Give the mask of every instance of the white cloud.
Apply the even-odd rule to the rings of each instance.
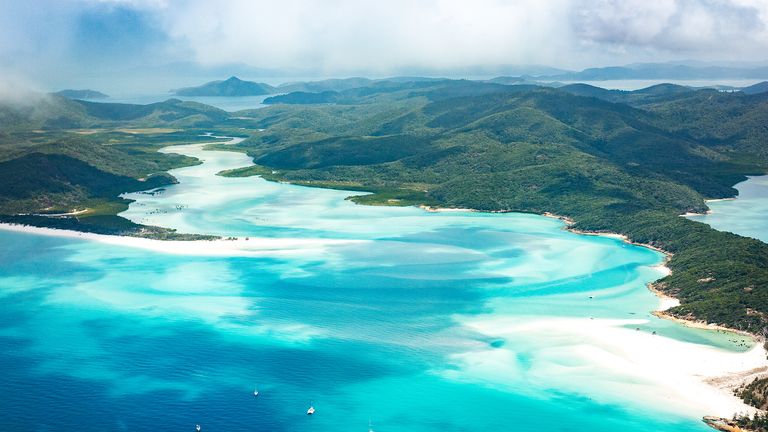
[[[764,0],[657,0],[653,1],[631,0],[609,0],[593,1],[581,0],[573,17],[573,27],[575,35],[582,40],[609,48],[633,49],[665,55],[689,55],[708,56],[713,59],[724,58],[733,60],[752,55],[761,60],[768,45],[766,31],[768,20],[768,3]]]
[[[176,41],[189,47],[196,61],[211,64],[239,61],[264,67],[316,67],[329,71],[347,70],[380,71],[413,67],[451,68],[478,65],[541,63],[575,67],[594,64],[699,55],[711,59],[735,59],[746,56],[762,57],[768,48],[766,25],[768,21],[768,3],[764,0],[478,0],[471,3],[459,0],[406,0],[374,1],[332,0],[320,2],[285,0],[278,3],[261,0],[233,0],[222,2],[188,0],[157,7],[167,31]]]
[[[768,0],[473,0],[330,0],[320,1],[296,0],[75,0],[67,1],[41,0],[34,5],[0,0],[0,66],[24,65],[31,72],[55,70],[59,73],[73,73],[83,66],[75,60],[88,46],[78,46],[79,14],[88,13],[90,18],[111,6],[138,10],[151,28],[164,36],[145,39],[149,49],[136,51],[136,64],[152,65],[188,59],[204,65],[242,64],[269,69],[301,69],[339,75],[355,73],[384,74],[411,70],[444,69],[511,64],[542,64],[570,68],[678,59],[719,60],[765,60],[768,47]],[[139,34],[126,40],[142,40]]]
[[[565,20],[563,1],[542,2],[533,0],[518,1],[482,0],[471,3],[456,0],[398,1],[381,2],[344,0],[317,2],[286,0],[279,2],[234,0],[229,2],[187,1],[183,7],[163,8],[163,20],[170,35],[178,41],[191,47],[197,61],[204,63],[216,63],[240,61],[265,67],[299,67],[311,65],[327,70],[352,69],[382,70],[410,66],[452,67],[492,63],[496,64],[524,62],[533,55],[544,58],[552,56],[560,41],[552,37]]]

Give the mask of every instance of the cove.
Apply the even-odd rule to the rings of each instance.
[[[739,235],[755,238],[764,242],[768,242],[768,195],[768,176],[754,176],[734,186],[739,192],[738,197],[734,199],[708,201],[707,205],[712,209],[710,213],[702,215],[688,215],[690,219],[706,223],[718,230],[732,232]]]
[[[0,329],[2,403],[0,407],[0,425],[7,430],[192,430],[197,423],[206,431],[284,430],[341,431],[367,430],[369,419],[377,431],[491,430],[707,431],[700,419],[705,414],[729,415],[742,406],[732,397],[701,382],[692,375],[715,375],[765,358],[748,340],[731,334],[688,328],[650,315],[660,302],[644,285],[662,276],[662,254],[612,238],[566,232],[560,220],[535,215],[468,212],[426,212],[417,208],[367,207],[343,199],[355,192],[318,189],[268,182],[259,178],[226,178],[214,175],[221,170],[250,165],[250,158],[236,152],[208,151],[200,144],[163,149],[200,158],[204,164],[171,171],[180,183],[160,190],[125,195],[135,201],[123,215],[137,222],[174,228],[184,232],[248,238],[254,255],[208,253],[216,243],[196,243],[177,253],[78,238],[0,230],[0,297],[3,307]],[[314,417],[305,414],[310,402],[317,408]]]

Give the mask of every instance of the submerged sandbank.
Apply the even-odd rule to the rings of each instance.
[[[598,319],[524,316],[512,317],[471,317],[461,323],[471,330],[491,337],[514,341],[526,334],[535,334],[545,342],[535,353],[530,379],[553,383],[554,388],[564,387],[577,393],[590,389],[596,376],[602,377],[595,396],[608,403],[627,398],[630,393],[632,398],[657,408],[662,399],[670,410],[683,410],[705,415],[731,416],[734,412],[749,411],[748,407],[717,384],[765,366],[765,352],[760,345],[745,353],[735,353],[704,345],[683,342],[670,338],[634,330],[634,326],[649,322],[648,320]],[[240,238],[233,240],[171,241],[92,234],[43,228],[0,225],[0,229],[86,239],[119,246],[136,247],[170,254],[212,256],[275,256],[324,251],[329,246],[365,242],[365,240],[348,240],[276,238]],[[453,359],[472,374],[487,369],[495,372],[507,370],[510,365],[499,362],[499,355],[507,349],[461,353]],[[609,237],[659,251],[669,258],[670,254],[648,245],[634,243],[621,234],[584,232],[570,228],[575,222],[568,218],[550,214],[545,215],[563,220],[569,230],[577,234]],[[659,310],[665,310],[680,304],[676,299],[660,295]],[[444,212],[477,212],[472,209],[421,208],[427,211]],[[670,274],[670,270],[663,264],[659,264],[660,278]]]
[[[0,230],[50,236],[88,240],[123,247],[139,248],[167,254],[198,256],[274,256],[304,254],[315,252],[321,253],[328,247],[367,242],[365,240],[350,240],[303,238],[279,238],[245,237],[226,239],[184,241],[180,240],[161,240],[137,237],[108,235],[14,224],[0,223]]]
[[[658,408],[660,403],[671,412],[683,410],[700,416],[711,415],[730,417],[735,413],[755,411],[733,395],[732,389],[757,371],[766,372],[766,351],[758,344],[746,353],[731,352],[705,345],[686,342],[634,329],[649,321],[645,319],[602,319],[480,316],[460,320],[466,328],[491,338],[508,341],[510,348],[478,350],[457,355],[453,359],[470,379],[488,380],[500,373],[508,376],[512,382],[520,378],[515,342],[537,335],[532,357],[526,359],[527,370],[524,379],[581,394],[586,394],[602,403],[609,404],[628,397],[643,406]]]

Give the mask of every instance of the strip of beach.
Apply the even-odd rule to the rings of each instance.
[[[24,225],[0,223],[0,230],[39,235],[80,239],[123,247],[138,248],[166,254],[198,256],[238,256],[249,257],[272,256],[283,256],[301,254],[306,254],[314,252],[321,253],[328,247],[361,243],[367,240],[350,240],[307,238],[279,238],[247,237],[207,240],[161,240],[129,236],[107,235]]]
[[[660,400],[672,412],[689,412],[702,416],[717,416],[729,418],[736,413],[754,413],[754,409],[733,395],[733,389],[744,382],[768,373],[767,352],[759,342],[747,352],[735,352],[634,330],[636,326],[647,323],[648,319],[594,319],[586,318],[477,316],[459,321],[468,329],[491,338],[514,340],[528,334],[544,335],[542,343],[552,345],[541,350],[527,374],[533,379],[553,382],[553,386],[579,393],[582,388],[593,388],[594,377],[608,371],[613,379],[602,383],[593,397],[607,404],[629,397],[641,404],[658,409]],[[184,241],[108,235],[11,224],[0,224],[0,230],[86,240],[123,247],[139,248],[167,254],[203,256],[268,256],[275,257],[299,254],[324,253],[328,247],[365,242],[360,240],[281,238],[239,238]],[[457,355],[453,360],[472,376],[490,375],[509,368],[509,358],[501,353],[506,350],[479,350]],[[668,318],[662,311],[680,304],[678,300],[651,289],[659,298],[658,317]],[[580,234],[605,236],[632,243],[627,237],[619,234],[581,232],[568,228],[573,222],[557,215],[545,214],[564,221],[568,229]],[[670,273],[670,269],[662,263],[654,267],[662,278]],[[720,328],[675,319],[682,324],[716,330]],[[424,210],[466,212],[473,209],[430,209]]]
[[[546,346],[529,359],[530,368],[526,370],[527,379],[581,394],[586,387],[590,389],[587,396],[608,405],[627,398],[653,409],[667,409],[672,413],[687,412],[703,417],[709,415],[730,418],[736,413],[750,413],[756,411],[733,395],[733,388],[756,374],[766,372],[766,352],[759,343],[746,352],[731,352],[709,346],[685,342],[633,329],[648,322],[642,319],[613,320],[607,319],[540,317],[481,317],[468,318],[461,323],[467,328],[490,338],[513,341],[536,335],[538,343]],[[468,375],[479,378],[497,376],[500,371],[508,371],[511,378],[519,373],[510,364],[514,361],[503,348],[467,352],[453,359]]]

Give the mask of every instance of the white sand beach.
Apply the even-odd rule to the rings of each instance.
[[[462,208],[440,207],[436,207],[421,205],[418,207],[427,212],[440,213],[440,212],[444,213],[459,212],[457,213],[470,212],[478,212],[479,210],[468,208]]]
[[[489,337],[506,340],[510,348],[466,352],[454,358],[466,377],[482,380],[506,369],[512,377],[518,373],[515,341],[524,340],[531,341],[537,348],[531,351],[534,357],[525,362],[531,366],[525,373],[526,380],[535,380],[538,384],[551,382],[553,386],[595,399],[602,403],[615,403],[628,398],[638,403],[658,408],[660,399],[671,412],[682,409],[702,416],[709,415],[729,417],[738,412],[753,412],[754,409],[744,404],[732,394],[732,389],[750,376],[767,370],[766,352],[761,343],[744,353],[727,351],[710,346],[685,342],[634,329],[648,321],[643,319],[627,320],[490,316],[471,318],[461,321],[467,328]]]
[[[184,241],[178,240],[158,240],[145,238],[125,236],[105,235],[67,230],[1,223],[0,230],[28,233],[50,236],[81,239],[119,246],[144,249],[167,254],[201,256],[274,256],[317,253],[321,253],[328,247],[365,242],[365,240],[348,240],[301,238],[258,238],[254,237],[246,238]]]

